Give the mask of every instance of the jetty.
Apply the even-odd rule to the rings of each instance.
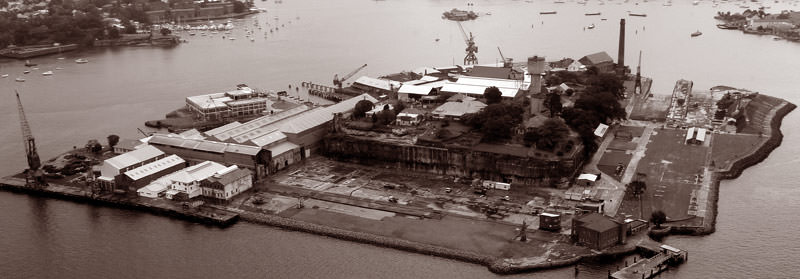
[[[7,48],[0,51],[0,55],[11,58],[24,59],[34,57],[63,52],[75,50],[78,48],[78,44],[68,44],[64,45],[56,44],[51,45],[42,45],[20,46],[11,46]]]
[[[619,279],[653,278],[671,266],[675,266],[685,262],[688,258],[688,252],[668,245],[662,245],[658,247],[648,247],[644,245],[639,245],[637,248],[656,254],[649,258],[637,261],[635,259],[633,264],[608,275],[608,278]]]

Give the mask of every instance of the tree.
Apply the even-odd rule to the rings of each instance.
[[[502,92],[497,87],[493,86],[486,88],[484,92],[484,97],[485,97],[487,101],[487,105],[499,103],[502,101]]]
[[[614,120],[626,118],[626,113],[624,109],[613,94],[609,92],[599,92],[601,93],[589,94],[582,94],[580,98],[576,101],[574,106],[575,108],[594,112],[598,116],[600,121],[607,124]]]
[[[166,36],[171,34],[172,32],[172,31],[166,28],[161,28],[160,33],[162,34],[160,35]]]
[[[111,27],[109,30],[108,34],[108,38],[112,39],[116,39],[120,37],[120,31],[119,29],[115,27]]]
[[[661,210],[657,210],[653,212],[652,212],[650,220],[652,223],[656,225],[656,228],[660,229],[662,224],[666,222],[667,218],[666,214],[662,211]]]
[[[394,107],[395,114],[399,114],[401,112],[406,108],[404,104],[400,101],[397,101]]]
[[[489,105],[480,112],[475,114],[465,115],[463,122],[473,127],[480,130],[488,141],[510,138],[512,128],[521,122],[524,111],[521,107],[515,104],[506,104],[499,103]]]
[[[560,95],[556,93],[550,93],[549,95],[548,93],[547,105],[548,109],[550,112],[550,116],[551,118],[560,113],[563,107]]]
[[[109,148],[113,149],[113,147],[117,145],[120,139],[120,137],[116,135],[112,134],[107,137]]]
[[[569,129],[563,121],[550,118],[544,121],[544,122],[541,126],[537,128],[538,139],[536,141],[536,148],[543,150],[552,151],[558,144],[560,142],[569,135]]]
[[[627,189],[634,197],[638,197],[642,194],[643,194],[646,188],[646,184],[645,182],[640,180],[635,180],[637,181],[633,181],[627,185]]]
[[[385,109],[377,113],[376,122],[383,125],[387,125],[394,121],[396,116],[392,110],[388,109]]]
[[[623,82],[617,75],[608,73],[594,75],[587,80],[588,86],[586,90],[589,94],[595,94],[601,92],[609,92],[613,94],[618,99],[622,99],[624,96],[624,87]]]
[[[371,101],[367,100],[360,100],[355,106],[353,112],[353,116],[356,118],[362,118],[366,116],[366,112],[372,110],[374,105]]]

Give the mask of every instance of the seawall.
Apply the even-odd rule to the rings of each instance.
[[[36,188],[18,185],[8,180],[4,179],[0,181],[0,190],[11,192],[43,197],[53,198],[81,203],[85,203],[93,205],[146,212],[158,215],[209,225],[223,227],[227,227],[237,222],[239,218],[238,214],[229,218],[217,218],[187,211],[138,203],[127,200],[117,198],[101,197],[93,197],[75,193],[51,190],[46,187],[42,188]]]
[[[766,159],[772,151],[776,149],[782,143],[783,135],[780,129],[783,119],[787,115],[798,106],[785,101],[775,109],[769,122],[769,138],[760,145],[757,149],[733,162],[728,169],[718,170],[713,173],[712,179],[711,190],[708,198],[709,206],[705,216],[703,226],[683,227],[671,227],[669,231],[666,235],[707,235],[715,232],[716,219],[718,212],[719,190],[721,180],[732,179],[739,177],[746,168],[756,165]]]

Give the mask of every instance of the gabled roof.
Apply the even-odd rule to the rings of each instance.
[[[133,180],[138,180],[144,177],[154,174],[172,167],[178,165],[185,163],[183,159],[176,155],[171,155],[131,170],[125,172],[124,174]]]
[[[388,91],[399,88],[402,84],[400,82],[383,79],[379,79],[366,76],[362,76],[355,81],[354,84],[359,84],[370,87]]]
[[[299,149],[299,146],[293,143],[286,141],[273,146],[266,148],[272,152],[272,157],[274,158],[288,151],[290,151],[294,149]]]
[[[128,139],[120,139],[116,146],[114,147],[120,148],[126,150],[133,150],[143,144],[142,142],[138,140]]]
[[[218,134],[234,128],[238,127],[242,125],[243,124],[237,121],[235,121],[225,125],[209,130],[203,133],[209,136],[214,136]]]
[[[217,172],[226,168],[225,166],[216,162],[210,161],[205,161],[201,163],[181,170],[175,173],[174,174],[171,179],[176,182],[189,183],[206,179],[212,176]]]
[[[456,83],[447,83],[442,87],[441,91],[443,92],[460,93],[476,95],[483,95],[485,91],[489,86],[479,85],[475,85]],[[513,98],[519,93],[519,89],[514,88],[498,87],[503,97],[509,97]]]
[[[454,101],[448,102],[436,108],[433,113],[437,115],[446,116],[459,117],[469,113],[477,113],[488,105],[478,101],[472,100]]]
[[[577,217],[579,221],[583,223],[583,227],[595,231],[600,232],[604,232],[612,229],[616,229],[619,225],[611,219],[611,218],[595,212],[593,212]]]
[[[251,141],[249,142],[257,146],[262,147],[267,146],[285,139],[288,137],[283,133],[278,130],[275,130],[272,132],[257,138],[249,140]]]
[[[355,106],[355,104],[362,100],[367,100],[373,103],[377,103],[377,100],[368,94],[364,94],[348,99],[327,107],[315,109],[279,123],[274,124],[279,125],[280,129],[283,133],[289,133],[296,134],[318,126],[332,120],[335,113],[343,113],[352,110]]]
[[[402,94],[423,95],[429,95],[433,88],[429,86],[420,85],[404,84],[400,87],[398,93]]]
[[[283,120],[287,118],[301,113],[309,109],[307,106],[303,105],[294,108],[269,115],[263,116],[247,122],[241,125],[217,134],[213,136],[218,140],[225,141],[234,137],[279,121]],[[244,139],[242,143],[248,139]]]
[[[614,62],[612,58],[605,52],[603,51],[604,52],[600,52],[592,54],[582,57],[579,61],[581,64],[589,66],[596,65],[607,62],[613,63]]]
[[[245,145],[207,140],[187,139],[177,136],[173,136],[161,134],[154,134],[149,141],[150,144],[158,144],[188,149],[204,151],[214,153],[223,153],[228,152],[248,155],[252,156],[257,154],[261,149],[260,147]]]
[[[227,185],[238,180],[253,174],[250,170],[241,168],[235,168],[234,170],[220,175],[219,172],[211,177],[207,178],[208,181],[214,183],[214,182],[219,183],[222,185]]]
[[[119,170],[142,162],[156,157],[165,154],[161,150],[149,145],[148,145],[141,148],[113,157],[109,159],[105,160],[105,163],[110,165]]]

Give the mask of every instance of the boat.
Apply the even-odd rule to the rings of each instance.
[[[27,67],[32,67],[37,65],[37,64],[30,61],[31,60],[26,60],[25,64],[23,64]]]
[[[773,37],[773,40],[778,41],[784,39],[780,37],[775,36],[777,37]]]
[[[6,78],[10,75],[8,74],[2,74],[4,75],[0,76],[2,78]]]
[[[646,17],[647,15],[643,13],[629,13],[629,16],[635,16],[642,17]]]
[[[585,16],[592,16],[601,15],[601,13],[599,12],[595,12],[593,13],[585,13]]]
[[[694,2],[693,0],[693,5],[697,5],[701,2],[699,0],[695,0]]]
[[[586,27],[589,29],[593,29],[596,27],[594,26],[596,25],[592,24]]]
[[[740,29],[736,26],[735,26],[724,24],[717,24],[717,27],[721,29],[727,29],[731,30],[736,29]]]
[[[542,15],[551,14],[555,14],[558,12],[554,11],[543,11],[539,13]]]
[[[702,35],[702,31],[701,33],[698,29],[698,31],[691,33],[691,37],[696,37]]]
[[[57,67],[54,69],[58,70],[62,70],[65,68],[61,67]]]
[[[51,71],[45,71],[47,72],[43,72],[42,75],[45,76],[49,76],[53,75],[53,72]]]
[[[29,70],[25,70],[24,72],[23,70],[23,74],[28,74],[31,72]]]
[[[83,58],[78,58],[80,59],[76,59],[75,62],[79,64],[84,64],[90,62],[87,59]]]
[[[25,82],[25,79],[20,77],[19,77],[14,80],[17,82]]]
[[[464,21],[476,19],[478,16],[478,14],[472,11],[467,11],[456,9],[454,8],[453,10],[447,11],[443,13],[442,18],[445,19],[457,21]]]
[[[438,38],[436,38],[435,41],[438,42],[441,40]]]

